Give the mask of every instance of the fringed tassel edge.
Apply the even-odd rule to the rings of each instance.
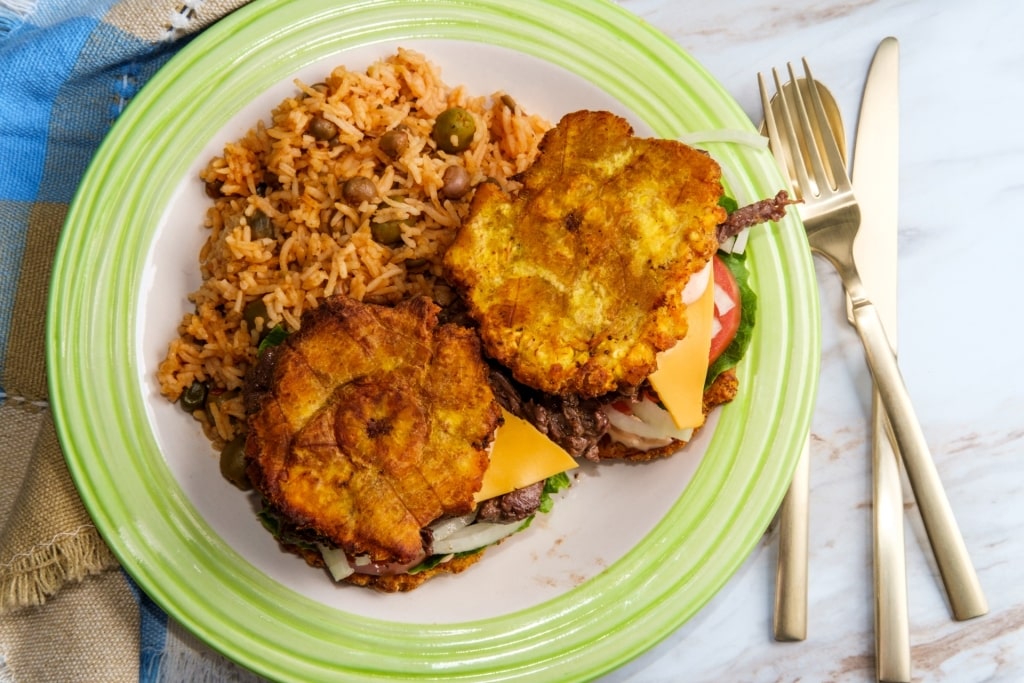
[[[80,581],[86,577],[117,566],[117,561],[93,525],[85,525],[74,532],[63,534],[45,544],[41,544],[26,552],[20,553],[0,567],[0,614],[5,614],[25,607],[41,605],[67,583]]]

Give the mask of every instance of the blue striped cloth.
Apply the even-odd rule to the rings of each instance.
[[[134,680],[147,681],[249,681],[258,679],[209,649],[162,611],[116,565],[81,506],[60,455],[49,414],[44,360],[45,300],[52,259],[66,210],[92,157],[113,123],[151,76],[196,33],[247,0],[0,0],[0,467],[5,481],[0,484],[0,680]]]

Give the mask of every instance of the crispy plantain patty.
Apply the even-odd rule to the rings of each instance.
[[[390,308],[334,296],[303,316],[301,328],[276,349],[264,390],[254,398],[246,446],[248,477],[274,510],[303,531],[345,551],[350,557],[367,556],[373,563],[410,563],[423,556],[426,542],[420,530],[441,516],[470,513],[488,463],[487,448],[502,417],[490,387],[476,334],[460,326],[437,324],[438,307],[423,296]]]
[[[523,188],[511,198],[489,183],[478,188],[469,215],[443,259],[447,275],[467,303],[471,317],[478,323],[487,353],[509,368],[518,381],[547,393],[592,397],[639,384],[656,368],[656,354],[686,335],[687,325],[681,293],[689,277],[703,267],[717,249],[715,228],[727,215],[718,204],[722,192],[720,167],[708,155],[673,140],[636,138],[628,122],[608,112],[581,111],[566,115],[543,139],[537,161],[522,176]]]

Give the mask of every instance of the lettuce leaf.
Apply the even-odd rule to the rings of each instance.
[[[279,324],[270,330],[259,344],[257,349],[260,353],[266,348],[280,345],[289,336],[289,332],[284,326]]]
[[[257,516],[264,528],[272,534],[274,538],[283,543],[289,545],[293,545],[306,550],[319,550],[318,546],[314,543],[289,532],[284,521],[279,513],[269,507],[265,500],[263,506],[259,512],[257,512]]]
[[[421,563],[407,570],[407,574],[416,574],[433,568],[439,565],[449,557],[448,555],[433,555],[428,557]],[[474,555],[482,552],[484,548],[453,554],[452,557],[457,558]]]
[[[543,513],[547,513],[552,509],[554,502],[552,495],[570,486],[570,480],[567,472],[561,472],[546,479],[538,510]]]
[[[731,214],[738,208],[738,204],[737,200],[727,195],[723,195],[719,198],[718,205],[726,210],[727,214]]]

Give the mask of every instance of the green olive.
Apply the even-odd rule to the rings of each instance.
[[[213,405],[222,406],[239,397],[241,391],[236,389],[237,390],[211,390],[208,395],[206,402],[207,407]]]
[[[439,149],[449,153],[458,153],[466,150],[471,144],[476,128],[474,119],[468,111],[460,107],[452,107],[441,113],[436,119],[432,133],[433,138]]]
[[[222,476],[241,490],[246,491],[252,488],[246,470],[245,445],[246,439],[244,434],[236,437],[226,444],[220,453],[220,469]]]
[[[503,94],[500,99],[504,106],[513,111],[516,109],[517,104],[515,100],[511,96],[507,94]]]
[[[206,181],[204,185],[205,194],[212,199],[216,199],[222,196],[222,191],[223,181],[218,179],[216,180]]]
[[[325,96],[330,95],[330,89],[327,83],[323,82],[318,82],[308,86],[313,90]],[[298,94],[297,99],[303,100],[309,97],[309,93],[303,91]]]
[[[339,130],[336,124],[320,116],[314,116],[311,120],[308,127],[308,133],[318,140],[323,141],[328,141],[332,140],[338,136]]]
[[[262,210],[256,209],[251,216],[247,217],[247,221],[250,227],[251,238],[255,239],[274,238],[274,230],[273,225],[270,219]]]
[[[408,149],[410,141],[406,127],[399,126],[384,133],[379,140],[378,144],[382,152],[391,159],[397,159]]]
[[[257,320],[262,318],[264,331],[268,328],[269,316],[267,307],[263,299],[257,299],[248,303],[243,310],[243,317],[247,324],[249,332],[256,329]]]
[[[190,413],[203,408],[205,405],[208,393],[208,388],[206,384],[196,380],[182,392],[180,399],[180,404],[183,410]]]
[[[371,234],[374,240],[379,243],[385,245],[393,245],[401,242],[402,227],[403,221],[399,220],[392,220],[390,221],[371,223]]]
[[[470,190],[470,174],[463,166],[449,166],[445,171],[442,177],[443,184],[441,190],[441,194],[445,197],[452,199],[458,199],[464,196]]]
[[[374,183],[369,179],[363,176],[355,176],[350,178],[343,184],[342,193],[345,200],[350,205],[357,206],[365,201],[368,202],[373,200],[377,193],[377,189]]]

